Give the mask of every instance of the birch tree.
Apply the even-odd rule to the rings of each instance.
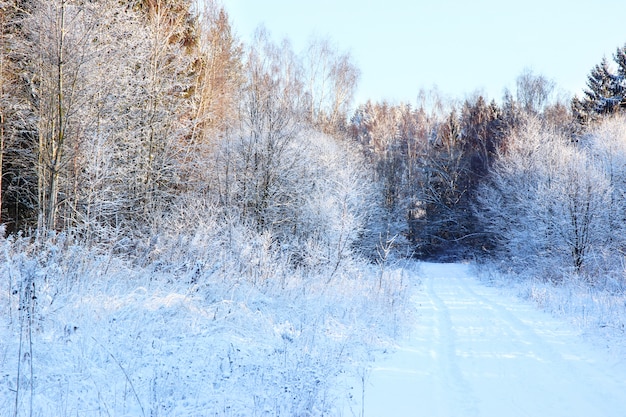
[[[194,52],[194,19],[190,12],[191,3],[153,1],[126,6],[114,0],[95,3],[66,0],[32,1],[20,20],[21,38],[14,49],[23,68],[22,73],[31,112],[33,139],[28,146],[34,156],[32,163],[37,179],[38,224],[43,229],[77,228],[86,234],[95,223],[120,228],[145,225],[163,210],[179,182],[180,150],[189,133],[193,114],[188,96],[192,93]]]
[[[280,220],[270,215],[277,207],[282,199],[281,193],[284,189],[280,183],[286,179],[290,164],[294,162],[290,146],[302,128],[302,91],[300,65],[289,44],[285,42],[279,46],[271,41],[267,32],[259,30],[247,54],[246,65],[246,80],[240,105],[240,124],[229,161],[238,164],[230,171],[226,170],[223,183],[237,190],[236,201],[242,202],[243,218],[252,219],[261,230]]]
[[[15,2],[0,2],[2,31],[0,43],[2,95],[0,99],[0,107],[2,114],[2,139],[3,143],[1,171],[2,177],[2,221],[8,232],[12,232],[36,226],[37,220],[37,176],[35,167],[36,153],[36,119],[33,115],[29,82],[24,70],[24,63],[31,58],[26,55],[23,41],[25,29],[23,23],[28,16],[28,10],[22,7],[17,7]]]
[[[335,133],[345,129],[347,113],[352,102],[361,73],[354,63],[349,53],[341,52],[327,39],[312,39],[304,55],[305,85],[308,119],[310,123],[330,133]]]
[[[76,158],[85,125],[79,114],[88,106],[92,91],[88,91],[86,79],[90,61],[98,48],[94,39],[98,25],[96,8],[88,3],[79,3],[66,0],[53,0],[46,2],[34,2],[32,8],[23,23],[25,32],[24,47],[29,60],[26,75],[30,88],[32,104],[35,111],[38,144],[36,148],[38,186],[39,228],[51,230],[74,224],[76,220],[70,172],[76,173],[79,169]]]

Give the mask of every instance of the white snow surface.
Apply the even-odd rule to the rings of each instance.
[[[398,417],[530,416],[605,417],[626,415],[626,361],[623,354],[624,297],[620,294],[605,294],[581,287],[581,297],[573,286],[549,287],[547,283],[519,281],[518,288],[495,273],[492,286],[478,279],[476,270],[471,264],[400,263],[381,269],[347,264],[334,277],[301,275],[274,267],[251,267],[255,281],[235,266],[259,265],[225,256],[222,264],[175,269],[165,263],[138,268],[106,256],[88,256],[79,247],[32,247],[20,240],[1,242],[5,260],[0,262],[0,391],[0,416],[337,416]],[[609,350],[600,335],[612,328]],[[583,321],[576,318],[580,308],[587,312]]]
[[[416,323],[411,334],[399,344],[394,352],[381,358],[371,369],[364,385],[359,381],[352,381],[353,397],[359,399],[359,406],[346,407],[344,415],[387,416],[494,416],[546,416],[555,417],[624,416],[626,412],[626,364],[624,358],[617,357],[582,335],[580,329],[539,309],[534,305],[500,289],[488,286],[478,280],[469,265],[423,263],[420,269],[421,284],[414,293],[413,301],[417,310]]]
[[[404,334],[404,307],[412,307],[409,302],[408,272],[399,268],[380,269],[362,261],[342,260],[341,269],[326,265],[306,271],[293,269],[258,239],[235,239],[242,250],[227,249],[220,253],[220,244],[155,245],[153,261],[147,256],[132,260],[74,245],[61,235],[42,242],[16,237],[0,241],[0,417],[131,416],[149,417],[252,416],[337,416],[348,392],[338,388],[338,381],[355,370],[367,368],[375,353],[392,344],[396,334]]]

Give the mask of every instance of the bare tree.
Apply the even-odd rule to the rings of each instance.
[[[610,201],[606,208],[608,212],[608,227],[611,232],[609,236],[616,253],[621,252],[626,245],[624,229],[626,225],[626,214],[623,209],[626,197],[626,173],[624,169],[626,165],[626,126],[623,114],[611,118],[607,118],[592,128],[582,140],[582,145],[587,146],[596,166],[605,173],[611,184]]]
[[[36,152],[36,120],[33,116],[30,88],[24,64],[30,60],[25,51],[24,42],[25,29],[23,23],[28,16],[28,10],[17,6],[16,2],[0,2],[2,32],[0,32],[1,40],[0,56],[2,69],[0,75],[1,79],[2,93],[0,97],[2,145],[1,183],[2,221],[6,226],[8,232],[36,226],[37,210],[37,177],[35,168]]]
[[[541,113],[545,106],[547,105],[551,95],[554,90],[555,86],[554,82],[541,75],[535,75],[531,69],[525,69],[516,79],[517,93],[517,99],[521,107],[527,112],[534,115]]]
[[[311,123],[329,132],[335,132],[345,128],[346,116],[353,99],[354,93],[360,77],[360,72],[354,63],[349,53],[341,53],[331,43],[328,39],[311,39],[303,60],[305,70],[308,119]]]
[[[76,158],[85,124],[80,115],[88,105],[92,91],[87,88],[90,63],[98,48],[95,39],[98,25],[97,10],[93,4],[71,2],[67,0],[56,0],[47,2],[35,2],[22,22],[24,33],[23,53],[27,57],[26,80],[29,85],[32,106],[35,110],[38,144],[36,148],[38,187],[39,226],[44,229],[52,229],[76,223],[76,218],[71,189],[72,185],[71,173],[79,170]]]
[[[254,42],[247,53],[246,68],[247,77],[240,103],[239,128],[235,133],[238,137],[229,149],[233,151],[225,160],[226,166],[235,165],[223,171],[224,175],[220,180],[223,190],[238,189],[236,200],[241,203],[244,218],[252,219],[261,230],[278,220],[268,217],[274,206],[280,203],[280,198],[276,193],[289,165],[290,146],[302,127],[302,89],[299,63],[288,42],[278,46],[271,41],[267,32],[261,29],[257,33]],[[229,196],[227,200],[234,201]]]

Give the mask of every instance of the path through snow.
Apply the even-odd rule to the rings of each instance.
[[[343,415],[360,415],[363,410],[366,417],[417,416],[437,417],[502,416],[566,417],[626,416],[626,364],[608,356],[584,341],[568,324],[559,321],[516,298],[503,295],[496,289],[484,286],[473,277],[467,265],[421,263],[421,286],[414,296],[417,313],[417,324],[411,337],[400,344],[396,352],[375,364],[365,385],[364,407],[347,411]]]

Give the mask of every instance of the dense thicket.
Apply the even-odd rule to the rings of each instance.
[[[512,238],[506,224],[495,225],[496,209],[484,206],[486,196],[518,162],[527,136],[559,136],[559,140],[545,140],[539,155],[574,153],[584,168],[571,168],[572,162],[531,159],[533,164],[559,166],[559,176],[568,170],[581,175],[589,166],[586,136],[602,118],[623,109],[626,47],[618,48],[613,57],[618,69],[613,70],[606,59],[591,70],[584,98],[571,101],[571,109],[554,98],[554,82],[525,70],[516,81],[516,92],[506,92],[500,103],[478,95],[457,103],[422,93],[418,106],[369,102],[359,105],[347,121],[359,72],[349,55],[338,50],[328,39],[314,39],[302,53],[294,51],[288,41],[277,43],[261,28],[248,46],[233,37],[227,12],[218,3],[186,0],[115,1],[27,0],[2,3],[0,143],[2,175],[0,215],[8,231],[68,231],[91,244],[151,240],[189,201],[204,202],[230,221],[237,221],[256,233],[271,235],[274,244],[293,251],[294,265],[311,258],[313,249],[339,255],[358,246],[376,255],[375,247],[392,240],[408,253],[429,256],[467,252],[491,253]],[[580,268],[591,244],[573,244],[573,266]],[[495,212],[488,219],[484,210]]]
[[[339,221],[347,229],[339,232],[343,246],[360,227],[347,221],[359,203],[354,195],[368,195],[353,184],[369,184],[369,180],[355,181],[354,175],[368,175],[357,156],[339,142],[359,73],[348,54],[339,52],[328,40],[312,40],[309,49],[298,55],[287,41],[277,44],[261,29],[252,44],[244,46],[233,36],[226,11],[215,2],[194,3],[190,0],[122,2],[117,1],[89,2],[67,0],[3,2],[2,51],[2,221],[10,232],[22,230],[69,231],[89,243],[114,242],[123,237],[141,240],[158,234],[163,222],[189,200],[206,199],[230,218],[234,217],[259,233],[270,233],[276,241],[333,239],[313,226],[331,210],[326,194],[332,194],[344,208],[324,225]],[[333,140],[313,132],[322,131],[335,136]]]
[[[528,117],[533,116],[561,124],[564,130],[571,129],[571,119],[565,105],[551,99],[553,85],[543,77],[526,70],[517,80],[516,99],[508,92],[500,105],[479,95],[460,103],[446,103],[435,93],[430,97],[424,93],[422,103],[415,109],[406,104],[394,105],[368,102],[357,109],[351,121],[351,136],[363,146],[368,159],[375,168],[377,179],[381,186],[388,217],[387,224],[392,233],[406,235],[417,255],[438,256],[448,253],[456,256],[466,251],[487,249],[494,243],[473,210],[477,200],[476,190],[486,178],[499,155],[506,148],[510,134]]]
[[[598,140],[597,126],[606,126],[604,119],[622,110],[624,76],[624,49],[619,47],[614,57],[619,69],[612,73],[606,60],[592,70],[584,103],[575,98],[570,107],[554,96],[555,83],[527,70],[518,77],[514,94],[506,91],[501,103],[488,102],[480,95],[460,103],[445,103],[436,95],[424,101],[415,109],[407,105],[369,102],[358,107],[351,121],[351,136],[362,145],[382,190],[386,211],[386,224],[391,233],[406,236],[416,254],[425,256],[462,255],[471,252],[474,256],[497,255],[500,259],[521,260],[520,265],[546,265],[543,260],[551,259],[549,268],[560,277],[566,271],[597,273],[601,264],[608,270],[614,267],[623,246],[616,231],[621,230],[621,196],[623,191],[615,163],[617,141]],[[611,151],[604,150],[598,160],[599,143],[612,144]],[[608,178],[605,163],[608,154],[611,160]]]
[[[168,6],[147,2],[145,8],[126,7],[118,2],[79,2],[61,0],[57,1],[25,1],[20,8],[7,2],[3,6],[5,21],[12,29],[4,38],[3,57],[12,64],[4,80],[12,82],[13,93],[7,103],[6,151],[3,160],[3,221],[10,230],[23,230],[36,227],[42,230],[74,230],[89,238],[105,233],[104,229],[130,228],[149,221],[178,186],[177,173],[180,169],[178,144],[185,137],[193,104],[187,96],[193,86],[195,61],[192,28],[195,23],[189,13],[190,4],[168,2]]]

